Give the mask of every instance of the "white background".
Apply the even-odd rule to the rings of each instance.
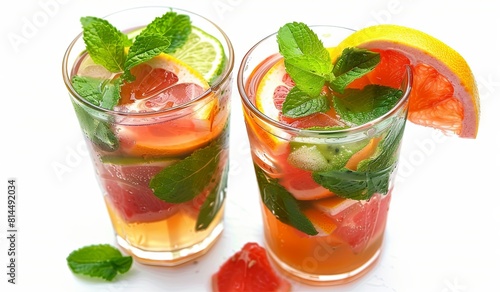
[[[257,191],[237,91],[233,92],[233,109],[231,141],[231,172],[224,234],[207,255],[193,263],[176,268],[149,267],[135,263],[130,272],[109,283],[73,275],[67,267],[65,257],[73,250],[89,244],[106,243],[115,244],[113,234],[73,110],[61,76],[61,62],[65,49],[80,29],[79,17],[84,16],[103,16],[122,9],[141,5],[160,4],[191,10],[210,18],[224,29],[232,40],[236,54],[236,70],[243,55],[254,43],[289,21],[300,21],[310,24],[333,24],[357,29],[376,23],[393,23],[413,27],[429,33],[451,45],[467,59],[476,77],[481,97],[481,122],[477,140],[466,140],[443,136],[434,130],[408,125],[402,150],[400,174],[393,196],[382,257],[376,268],[359,281],[335,288],[313,287],[293,283],[294,291],[425,291],[448,292],[498,291],[500,266],[500,192],[498,187],[500,159],[499,117],[500,107],[499,43],[500,21],[494,1],[418,1],[398,0],[334,1],[330,0],[288,1],[201,0],[183,1],[135,1],[32,0],[3,2],[1,12],[1,135],[0,240],[0,291],[9,291],[206,291],[210,290],[210,277],[222,263],[249,241],[263,242]],[[16,247],[18,253],[16,285],[7,284],[7,251],[10,243],[7,239],[7,181],[14,177],[18,184],[17,210],[18,228]],[[55,171],[62,166],[67,167],[65,172]]]

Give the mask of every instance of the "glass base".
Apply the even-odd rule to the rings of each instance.
[[[329,275],[311,274],[294,268],[284,263],[272,252],[270,248],[267,248],[268,253],[272,261],[278,268],[281,271],[287,276],[292,279],[305,284],[318,286],[337,285],[344,284],[355,280],[363,276],[373,268],[379,259],[381,252],[381,248],[379,248],[369,260],[364,264],[356,269],[346,273]]]
[[[221,221],[204,240],[190,247],[171,251],[149,251],[141,249],[131,245],[124,239],[118,235],[116,237],[118,245],[122,248],[138,262],[146,265],[167,266],[177,266],[193,260],[207,253],[223,231],[223,225]]]

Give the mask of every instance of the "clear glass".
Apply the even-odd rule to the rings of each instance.
[[[211,82],[209,89],[182,105],[151,112],[127,112],[103,109],[88,102],[74,90],[71,80],[85,52],[85,45],[80,33],[69,46],[63,59],[63,77],[93,161],[96,176],[102,192],[116,236],[118,244],[130,253],[139,262],[152,265],[175,266],[203,255],[212,246],[223,230],[223,218],[229,163],[229,126],[230,102],[234,56],[232,45],[225,33],[212,22],[194,13],[169,7],[142,7],[123,11],[104,17],[113,25],[124,32],[136,30],[148,24],[155,18],[171,10],[189,16],[193,25],[212,35],[222,43],[227,59],[219,77]],[[195,163],[191,168],[172,177],[158,176],[160,172],[193,155],[198,149],[211,154],[205,164]],[[177,183],[186,190],[176,189],[177,194],[167,194],[167,199],[155,195],[150,182],[155,176],[160,183]],[[182,181],[195,173],[205,175],[203,185],[187,183],[183,185]],[[169,196],[183,199],[168,199]]]
[[[363,125],[341,130],[311,130],[299,129],[272,119],[258,110],[255,99],[257,87],[263,75],[280,59],[275,33],[260,41],[244,56],[238,72],[237,83],[243,106],[243,111],[260,194],[266,247],[271,257],[280,269],[293,278],[314,285],[336,284],[350,281],[366,273],[374,264],[380,255],[399,153],[400,144],[406,121],[409,94],[411,90],[411,72],[408,68],[402,87],[403,96],[395,107],[384,115]],[[323,163],[330,163],[344,159],[344,163],[358,152],[364,152],[381,148],[388,164],[366,172],[334,170],[334,174],[344,174],[342,183],[360,186],[356,191],[366,191],[374,181],[369,179],[380,174],[386,175],[386,187],[376,188],[376,192],[367,200],[346,199],[317,183],[314,176],[322,171],[314,168]],[[327,48],[333,47],[353,31],[342,27],[326,26],[312,26]],[[317,235],[297,228],[297,213],[301,213],[314,225]],[[386,145],[392,146],[379,148],[373,145]]]

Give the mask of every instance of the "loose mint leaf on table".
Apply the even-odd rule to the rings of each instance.
[[[285,25],[279,29],[277,36],[277,40],[280,52],[284,59],[287,72],[294,81],[299,89],[312,97],[318,96],[321,92],[326,80],[332,79],[332,71],[333,65],[328,51],[324,48],[323,44],[318,37],[308,26],[303,23],[292,22]]]
[[[310,220],[302,213],[298,202],[284,187],[279,184],[278,180],[269,177],[256,165],[254,165],[259,188],[260,190],[262,200],[266,207],[273,213],[276,218],[285,224],[289,225],[309,235],[315,235],[319,233],[314,227]]]
[[[381,116],[386,113],[395,106],[403,94],[403,91],[389,87],[377,85],[368,85],[361,89],[346,89],[342,96],[334,96],[333,100],[335,109],[342,119],[351,123],[358,125],[364,124]]]
[[[86,49],[94,62],[105,67],[109,71],[116,73],[123,71],[126,57],[125,54],[125,47],[130,46],[131,42],[125,34],[121,32],[106,20],[95,17],[82,17],[80,21],[83,27],[83,39],[86,45]]]
[[[101,278],[110,281],[116,277],[118,273],[122,274],[127,272],[131,267],[133,260],[131,256],[122,256],[119,250],[112,246],[107,244],[103,244],[99,245],[92,245],[81,248],[70,253],[66,260],[69,267],[73,273],[87,275],[87,276]]]
[[[343,93],[347,85],[373,70],[380,61],[380,55],[381,54],[364,49],[354,48],[345,48],[333,67],[333,73],[335,77],[330,83],[330,85],[335,92]]]
[[[155,195],[159,198],[170,203],[180,203],[190,201],[203,191],[203,190],[211,181],[219,163],[222,150],[218,143],[212,143],[207,147],[197,150],[184,159],[170,166],[165,168],[152,178],[149,185]]]
[[[282,113],[286,116],[294,118],[303,117],[307,116],[314,113],[327,111],[328,109],[329,102],[326,96],[322,95],[319,95],[315,97],[311,97],[297,87],[293,87],[288,94],[282,108]]]

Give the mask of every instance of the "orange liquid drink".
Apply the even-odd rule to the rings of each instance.
[[[188,261],[205,253],[222,232],[228,169],[230,96],[233,55],[231,43],[223,32],[215,25],[201,16],[186,11],[155,7],[129,10],[114,14],[104,19],[90,17],[82,18],[84,33],[76,38],[65,55],[63,72],[73,105],[93,160],[96,173],[119,245],[129,252],[139,262],[156,265],[174,266]]]
[[[244,57],[238,75],[238,88],[242,99],[244,116],[261,199],[265,239],[268,252],[278,267],[291,276],[310,284],[328,284],[349,281],[364,274],[376,261],[381,251],[401,141],[406,121],[411,80],[411,71],[403,71],[396,87],[380,86],[362,76],[340,90],[334,85],[319,87],[317,100],[304,102],[295,81],[285,67],[301,66],[278,52],[277,35],[272,35],[254,46]],[[352,31],[336,27],[318,26],[311,28],[322,42],[327,53]],[[331,104],[319,111],[302,116],[294,116],[297,111],[306,111],[319,105],[324,97]],[[307,105],[298,110],[284,100],[300,96],[291,102]],[[378,55],[363,51],[368,60]],[[349,56],[341,62],[350,63]]]

